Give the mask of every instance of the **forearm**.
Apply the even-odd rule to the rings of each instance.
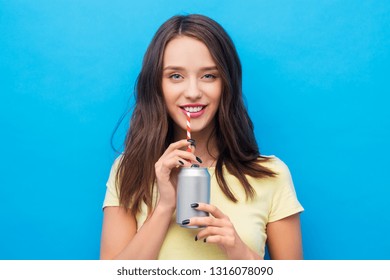
[[[164,206],[159,203],[154,210],[151,216],[149,217],[127,245],[114,259],[156,259],[166,235],[172,216],[174,209],[173,207]]]

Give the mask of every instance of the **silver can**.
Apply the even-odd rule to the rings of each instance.
[[[192,208],[191,204],[200,202],[210,204],[210,175],[207,168],[202,168],[195,164],[190,167],[182,167],[180,170],[178,175],[177,194],[176,221],[180,226],[188,228],[199,228],[199,226],[194,226],[182,225],[182,221],[194,217],[204,217],[210,215],[206,212],[197,210]]]

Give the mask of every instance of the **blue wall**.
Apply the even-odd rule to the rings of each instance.
[[[390,1],[222,1],[127,1],[52,1],[48,0],[20,1],[0,1],[0,259],[98,259],[102,215],[101,206],[105,191],[105,185],[111,164],[116,155],[110,146],[110,135],[119,118],[128,107],[135,78],[140,68],[143,54],[158,26],[169,17],[178,13],[202,13],[215,19],[225,27],[235,42],[242,60],[244,75],[244,91],[261,150],[265,154],[275,154],[285,161],[291,169],[299,198],[306,210],[302,215],[304,251],[306,259],[390,259],[390,215],[388,205],[390,193],[389,165],[390,151],[390,97]],[[123,124],[115,138],[116,147],[120,148],[126,128]]]

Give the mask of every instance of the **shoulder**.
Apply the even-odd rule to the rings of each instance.
[[[122,161],[123,157],[123,153],[122,153],[118,156],[117,157],[114,161],[113,165],[114,165],[118,166],[121,161]]]
[[[262,166],[267,168],[272,171],[276,174],[276,177],[290,176],[290,171],[286,163],[276,156],[274,155],[266,156],[262,155],[262,157],[258,159],[258,163]]]
[[[292,176],[291,175],[290,170],[286,163],[277,156],[271,155],[273,156],[262,156],[258,162],[261,166],[266,168],[275,174],[272,176],[263,178],[262,182],[264,183],[267,182],[267,185],[272,186],[273,191],[287,188],[294,189],[293,184]]]
[[[114,161],[111,166],[110,174],[109,175],[108,184],[113,185],[113,186],[116,185],[116,176],[120,163],[121,162],[123,158],[123,154],[120,154]]]
[[[116,171],[118,169],[119,165],[123,158],[123,154],[120,154],[120,155],[116,157],[111,167],[111,171]]]
[[[275,156],[266,156],[267,159],[262,162],[263,166],[268,168],[273,171],[276,175],[272,177],[266,179],[266,184],[270,188],[267,188],[270,200],[270,210],[268,218],[268,222],[273,222],[284,218],[303,211],[304,210],[297,197],[292,177],[289,169],[285,162],[284,162],[279,158]]]

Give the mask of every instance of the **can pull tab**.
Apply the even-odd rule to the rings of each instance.
[[[191,167],[194,167],[199,168],[199,165],[197,164],[192,164]]]

